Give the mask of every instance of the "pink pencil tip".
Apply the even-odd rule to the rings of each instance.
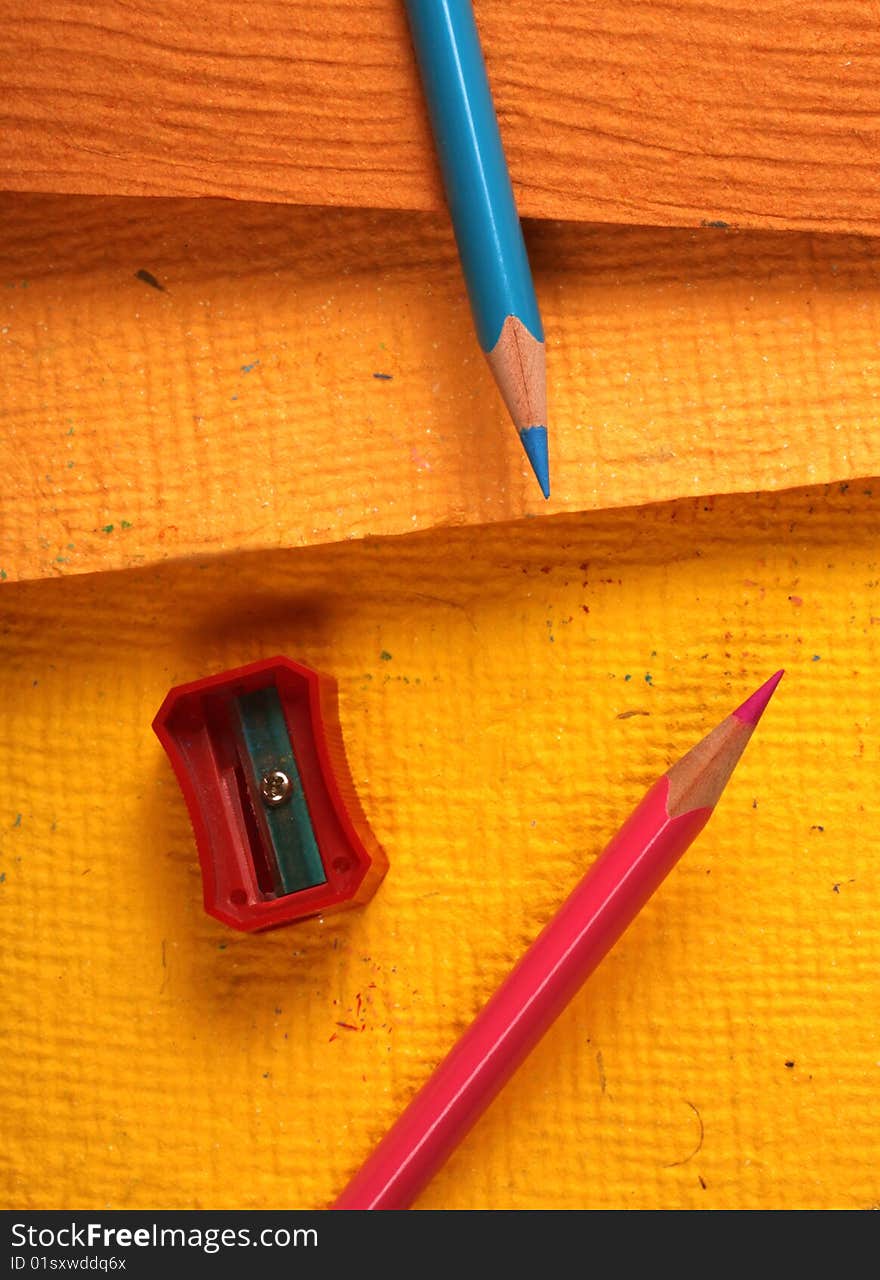
[[[733,713],[741,722],[754,727],[760,719],[776,688],[784,674],[784,670],[779,670],[745,700]]]

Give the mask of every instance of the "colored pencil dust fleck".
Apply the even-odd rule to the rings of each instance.
[[[152,273],[145,269],[140,269],[134,273],[136,278],[152,288],[161,292],[166,292],[165,288]]]

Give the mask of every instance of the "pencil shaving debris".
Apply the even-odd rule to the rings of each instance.
[[[694,1149],[683,1159],[666,1164],[664,1168],[673,1168],[682,1166],[686,1164],[698,1154],[702,1148],[704,1140],[704,1124],[700,1113],[697,1107],[691,1101],[684,1099],[687,1105],[694,1113],[697,1119],[699,1127],[698,1141]]]

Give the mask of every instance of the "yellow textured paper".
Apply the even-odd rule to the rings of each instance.
[[[4,959],[2,1202],[26,1208],[317,1207],[329,1202],[619,824],[646,785],[780,664],[789,671],[709,826],[634,926],[422,1198],[421,1208],[872,1208],[880,1202],[880,903],[875,814],[880,775],[876,674],[880,657],[879,499],[862,482],[761,497],[746,495],[325,547],[206,558],[119,573],[5,585],[0,590],[0,945]],[[335,673],[351,769],[365,809],[392,862],[388,877],[366,909],[248,938],[206,917],[186,809],[149,722],[170,685],[280,652]],[[148,509],[149,495],[135,488],[113,517]],[[170,305],[146,291],[135,306]]]
[[[191,200],[137,200],[7,195],[0,198],[0,343],[4,388],[0,409],[0,573],[10,580],[142,565],[187,554],[296,546],[556,512],[614,507],[706,493],[766,490],[880,473],[880,354],[880,242],[856,237],[575,226],[545,222],[527,230],[547,334],[553,498],[544,504],[474,337],[451,232],[445,218],[390,213],[262,206]]]

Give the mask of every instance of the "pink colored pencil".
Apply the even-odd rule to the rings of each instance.
[[[447,1159],[643,907],[708,820],[782,674],[780,670],[657,781],[563,905],[331,1207],[338,1210],[406,1210]]]

